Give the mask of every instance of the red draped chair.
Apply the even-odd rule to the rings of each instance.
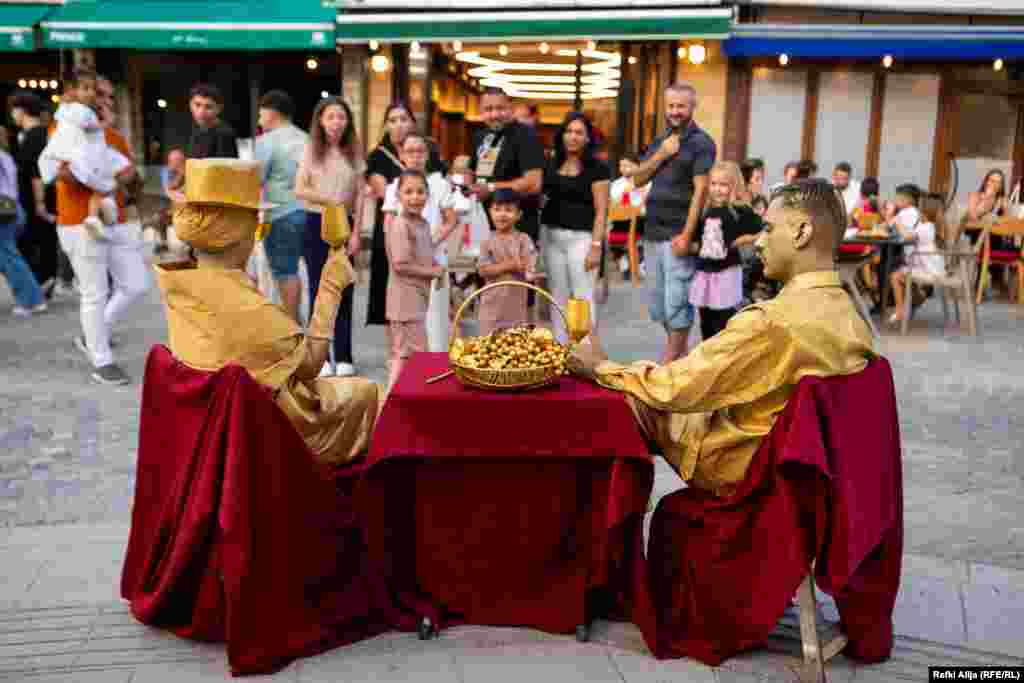
[[[387,630],[377,608],[384,603],[367,565],[365,546],[351,495],[361,466],[332,471],[315,464],[312,454],[268,392],[241,367],[230,366],[212,374],[195,370],[178,362],[164,346],[155,346],[148,357],[143,388],[137,474],[131,529],[120,589],[137,620],[200,641],[225,641],[232,674],[271,672],[296,659]]]
[[[729,497],[717,498],[694,487],[675,492],[660,501],[652,521],[646,566],[638,571],[633,616],[654,655],[659,658],[691,657],[712,665],[765,643],[809,573],[820,588],[835,597],[848,656],[871,663],[889,658],[893,643],[892,614],[899,586],[903,532],[902,478],[898,420],[891,370],[887,361],[878,357],[861,373],[840,377],[803,379],[753,460],[746,478]],[[823,679],[821,660],[807,663],[811,681]],[[813,588],[809,582],[804,583],[804,599]],[[835,654],[826,645],[816,653]]]

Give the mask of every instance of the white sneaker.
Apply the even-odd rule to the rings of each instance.
[[[44,302],[33,307],[27,308],[16,304],[12,309],[12,314],[16,317],[23,318],[27,318],[37,313],[42,313],[48,310],[48,305]]]
[[[108,241],[108,235],[103,223],[99,218],[90,216],[83,221],[83,227],[91,238],[98,241]]]
[[[334,375],[338,377],[350,377],[355,375],[356,371],[354,365],[350,363],[341,362],[336,364]]]
[[[323,377],[330,377],[334,376],[334,368],[329,360],[324,362],[324,364],[318,376],[322,378]]]

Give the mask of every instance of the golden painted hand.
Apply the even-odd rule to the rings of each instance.
[[[590,334],[577,345],[570,355],[568,361],[568,367],[575,374],[593,380],[596,375],[596,367],[608,359],[595,334]]]

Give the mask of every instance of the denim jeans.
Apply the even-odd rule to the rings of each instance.
[[[26,308],[30,308],[43,303],[44,297],[40,286],[27,263],[17,248],[17,241],[26,226],[24,210],[18,205],[17,210],[17,217],[14,221],[0,222],[0,271],[7,279],[17,305]]]

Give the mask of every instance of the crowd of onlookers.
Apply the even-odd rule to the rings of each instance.
[[[318,103],[307,131],[296,125],[293,99],[278,89],[259,99],[259,130],[252,153],[262,168],[268,230],[261,246],[281,304],[297,320],[300,316],[300,262],[304,262],[311,301],[328,254],[323,224],[342,213],[351,230],[346,248],[353,259],[362,247],[363,230],[372,233],[367,324],[387,324],[393,373],[414,350],[444,350],[449,339],[453,300],[468,286],[507,281],[541,282],[561,306],[571,297],[590,301],[595,326],[606,291],[609,207],[632,206],[641,212],[642,268],[648,281],[650,318],[666,330],[665,363],[685,354],[689,329],[699,314],[704,338],[719,332],[741,305],[775,295],[775,286],[763,278],[752,246],[771,194],[762,160],[750,159],[740,164],[718,161],[715,141],[696,124],[697,91],[677,83],[664,92],[667,128],[638,156],[620,160],[616,182],[600,148],[604,138],[584,113],[570,113],[558,128],[552,149],[546,150],[538,138],[536,108],[516,107],[501,90],[486,90],[479,108],[485,127],[474,139],[470,156],[443,161],[433,140],[419,133],[412,109],[400,102],[386,110],[383,134],[364,159],[349,105],[340,97],[327,97]],[[12,117],[20,132],[14,159],[6,153],[7,141],[0,137],[0,267],[15,294],[14,315],[25,318],[45,311],[51,297],[79,295],[82,330],[72,341],[92,362],[94,380],[117,384],[129,380],[113,358],[110,329],[150,283],[140,250],[139,173],[123,136],[114,127],[113,84],[105,77],[80,71],[66,81],[64,97],[51,123],[40,99],[24,91],[11,98]],[[856,179],[849,163],[837,163],[830,177],[847,210],[850,236],[884,231],[916,245],[890,276],[897,304],[901,304],[903,272],[925,277],[943,271],[941,249],[960,238],[960,228],[1002,216],[1007,210],[1006,177],[994,170],[969,200],[965,218],[947,230],[944,199],[905,183],[889,199],[880,198],[877,178]],[[237,134],[221,118],[224,100],[216,87],[199,83],[188,95],[193,124],[187,146],[167,149],[161,170],[162,204],[145,222],[159,235],[160,249],[174,243],[172,204],[182,200],[186,159],[239,156]],[[558,336],[565,338],[561,317],[543,309],[525,289],[505,287],[481,296],[477,313],[483,330],[549,317]],[[355,374],[352,345],[353,297],[350,288],[342,299],[326,375]],[[812,160],[787,163],[782,184],[819,174]],[[862,271],[861,286],[878,297],[880,273],[870,261]],[[451,272],[455,259],[476,258],[476,272]]]

